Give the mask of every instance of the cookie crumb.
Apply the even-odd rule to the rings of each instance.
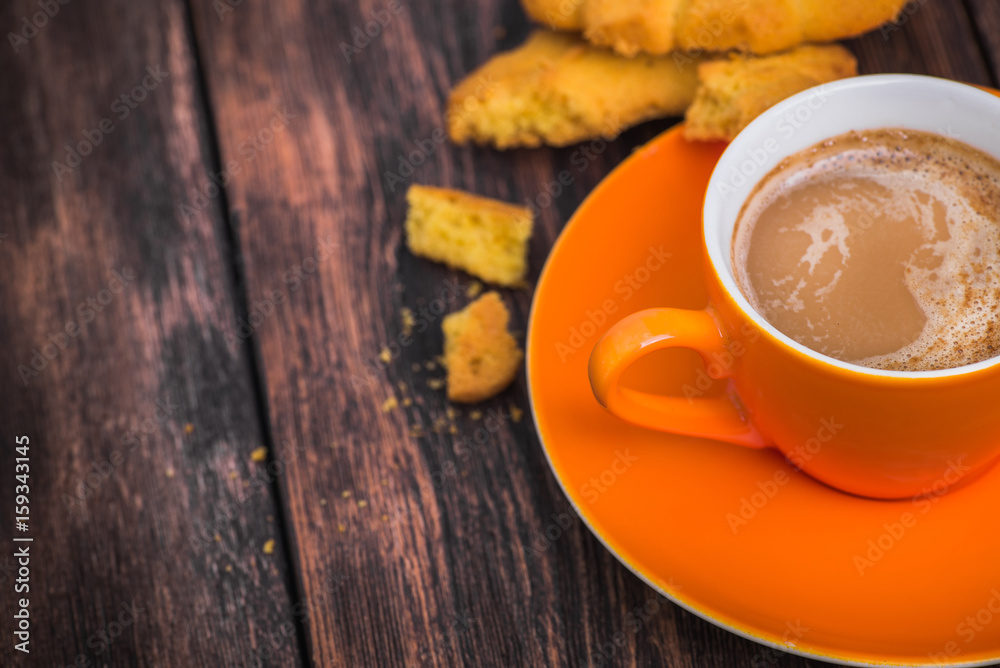
[[[320,499],[319,504],[321,506],[326,506],[327,504],[327,500],[325,499]]]
[[[267,456],[268,451],[266,447],[261,446],[255,449],[251,454],[251,459],[253,462],[260,463],[265,461]]]
[[[193,424],[191,423],[186,423],[184,427],[184,430],[185,434],[190,434],[194,432],[195,428]]]
[[[439,390],[445,387],[446,382],[444,378],[432,378],[427,380],[427,385],[430,389],[435,390]]]
[[[222,540],[222,538],[220,534],[216,533],[214,536],[215,543],[216,542],[221,542]]]
[[[403,399],[402,404],[404,407],[408,407],[412,406],[413,402],[412,399],[411,399],[407,397]]]
[[[367,501],[362,499],[363,500],[358,500],[357,503],[358,508],[364,508],[368,506]]]
[[[338,532],[343,533],[346,531],[346,526],[342,524],[338,524],[337,526]]]
[[[478,281],[472,281],[469,285],[466,291],[466,296],[470,298],[474,298],[481,294],[483,289],[483,284]]]
[[[398,407],[398,400],[394,397],[389,397],[382,403],[381,409],[383,413],[388,413]]]
[[[165,476],[168,478],[173,478],[175,475],[175,471],[172,467],[168,467],[165,471]]]
[[[686,111],[685,138],[689,140],[731,140],[755,118],[781,100],[808,88],[857,74],[857,62],[848,50],[837,44],[822,45],[802,45],[784,52],[756,57],[721,58],[698,65],[699,86],[693,101]]]
[[[485,281],[511,287],[523,285],[527,267],[528,240],[532,234],[533,214],[531,209],[456,190],[423,186],[414,184],[407,191],[408,212],[404,223],[409,250],[416,255],[447,264],[453,268],[462,269]]]
[[[237,476],[239,475],[237,471],[231,471],[229,474],[229,478],[233,480],[234,480],[239,477]]]
[[[412,310],[406,307],[400,308],[400,315],[402,322],[402,334],[407,337],[411,335],[416,321]]]
[[[475,410],[470,411],[469,416],[472,420],[480,420],[482,417],[482,411],[477,409],[473,409]]]
[[[470,304],[464,309],[446,316],[442,322],[447,373],[447,395],[450,400],[465,403],[475,403],[489,398],[499,393],[513,382],[521,365],[523,354],[514,338],[507,330],[510,314],[497,292],[489,292]]]
[[[228,573],[232,573],[233,571],[233,566],[231,565],[226,565],[225,570]]]
[[[514,423],[520,423],[523,417],[523,411],[517,406],[513,404],[510,404],[509,407],[511,417]]]
[[[346,499],[351,497],[351,491],[347,490],[343,490],[341,494],[341,497]]]
[[[266,541],[263,547],[263,553],[269,555],[274,552],[275,541],[272,539]]]

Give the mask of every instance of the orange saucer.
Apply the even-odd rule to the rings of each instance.
[[[553,472],[583,520],[614,554],[648,584],[687,609],[731,631],[789,652],[855,665],[984,665],[1000,658],[1000,467],[995,467],[978,480],[940,496],[892,502],[867,500],[840,493],[797,472],[774,450],[759,450],[645,430],[612,417],[595,401],[588,382],[587,363],[591,349],[611,324],[630,313],[654,306],[703,308],[707,300],[702,262],[700,211],[709,176],[725,145],[686,143],[675,127],[634,153],[590,195],[561,234],[542,274],[533,303],[528,336],[528,385],[537,428]],[[682,394],[685,385],[710,393],[722,390],[699,371],[702,362],[690,351],[675,350],[652,354],[641,368],[630,369],[627,382],[638,389]]]

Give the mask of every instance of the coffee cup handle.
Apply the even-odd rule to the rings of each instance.
[[[742,404],[731,383],[724,395],[717,397],[684,397],[653,394],[630,389],[620,385],[621,376],[628,367],[651,352],[667,348],[689,348],[701,354],[712,378],[730,377],[732,368],[717,371],[718,365],[710,364],[712,355],[727,355],[725,340],[715,319],[709,311],[666,308],[652,308],[629,315],[614,325],[595,346],[590,357],[588,370],[591,385],[597,400],[613,414],[625,420],[645,427],[673,433],[714,439],[754,448],[764,447],[770,444],[749,421]]]

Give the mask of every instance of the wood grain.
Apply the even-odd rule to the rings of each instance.
[[[859,58],[859,69],[861,74],[894,72],[925,74],[985,85],[989,85],[993,79],[977,43],[977,39],[968,15],[960,2],[941,2],[929,0],[914,0],[907,3],[895,21],[847,43]]]
[[[995,88],[1000,80],[1000,5],[990,0],[966,0],[976,37],[994,74],[990,82]]]
[[[575,180],[542,207],[531,248],[532,283],[564,223],[589,191],[631,151],[671,125],[672,119],[644,124],[589,155],[578,147],[500,152],[439,142],[445,98],[453,84],[495,52],[522,42],[530,29],[516,0],[399,2],[190,0],[193,35],[181,0],[69,2],[18,50],[0,48],[7,104],[0,107],[0,236],[0,354],[8,391],[0,405],[0,473],[13,476],[13,435],[31,436],[34,547],[32,608],[37,624],[31,665],[72,665],[80,656],[96,665],[183,666],[301,665],[330,666],[823,666],[736,637],[660,598],[623,567],[577,520],[546,464],[528,415],[515,421],[510,406],[528,411],[524,377],[498,398],[457,414],[430,381],[440,379],[441,316],[467,303],[468,276],[411,256],[403,244],[404,190],[410,182],[456,187],[518,203],[545,203],[560,171],[570,168]],[[916,2],[896,25],[849,42],[864,72],[919,72],[980,83],[996,82],[998,12],[988,0],[969,0],[976,26],[960,3]],[[17,372],[69,322],[83,320],[77,305],[103,297],[114,268],[136,273],[25,385]],[[60,182],[51,167],[106,116],[115,128]],[[171,74],[120,120],[111,105],[159,63]],[[101,653],[99,636],[132,600],[142,610]],[[531,291],[503,291],[516,330],[525,331]],[[0,9],[0,25],[15,26],[37,10],[36,0],[17,0]],[[0,481],[0,527],[7,536],[13,488]],[[403,306],[418,314],[415,335],[399,344]],[[84,504],[62,505],[93,472],[94,490]],[[250,452],[265,443],[274,445],[267,463],[251,463]],[[10,587],[11,567],[0,555],[0,589]],[[136,444],[104,479],[105,461]],[[0,595],[0,620],[13,614],[12,596]],[[0,643],[0,664],[10,663],[10,645]]]
[[[276,109],[288,108],[295,117],[227,189],[245,261],[250,299],[258,299],[278,287],[286,303],[252,334],[264,371],[269,420],[276,440],[311,444],[307,452],[288,455],[289,473],[279,482],[288,511],[302,600],[308,607],[309,652],[314,665],[540,665],[801,666],[821,664],[774,652],[724,632],[659,598],[626,570],[577,522],[549,472],[529,421],[502,418],[481,448],[464,444],[483,423],[464,411],[449,434],[448,405],[425,381],[443,374],[426,366],[440,351],[439,316],[425,317],[429,326],[406,346],[392,346],[402,328],[399,308],[432,308],[467,277],[408,255],[403,245],[404,190],[412,182],[458,187],[518,203],[535,200],[573,158],[575,149],[499,152],[434,143],[449,87],[493,53],[521,42],[529,29],[516,2],[438,3],[433,7],[385,2],[321,3],[304,0],[240,5],[220,16],[208,0],[196,0],[195,21],[224,161],[240,161],[240,146],[267,126]],[[878,33],[851,42],[865,71],[922,71],[981,83],[990,79],[963,12],[931,2],[885,37]],[[593,186],[633,149],[670,125],[666,121],[635,128],[591,160],[586,170],[541,213],[530,253],[534,280],[563,223]],[[284,278],[309,255],[319,239],[331,239],[337,248],[292,290]],[[481,407],[485,413],[527,406],[523,377],[512,390]],[[504,291],[518,330],[525,328],[531,292]],[[656,608],[636,634],[625,627],[628,614],[645,605]],[[341,579],[337,597],[324,595],[331,572]],[[460,286],[450,310],[467,302]],[[383,402],[393,396],[399,406],[383,412]],[[541,538],[555,526],[558,539]]]
[[[0,524],[4,548],[0,561],[1,664],[43,666],[297,666],[300,656],[280,527],[266,518],[279,516],[266,464],[251,463],[250,453],[263,442],[247,351],[230,351],[225,340],[236,332],[235,289],[221,208],[216,199],[188,216],[178,206],[207,184],[208,142],[186,7],[179,1],[98,0],[63,4],[16,52],[8,42],[0,50],[5,96],[0,112],[0,331],[4,400],[0,402]],[[12,644],[13,587],[14,438],[30,437],[30,547],[31,654],[15,656]],[[22,27],[21,18],[41,11],[37,3],[18,0],[0,8],[0,26]],[[82,144],[79,163],[65,148]],[[278,544],[272,555],[261,550],[271,538]]]

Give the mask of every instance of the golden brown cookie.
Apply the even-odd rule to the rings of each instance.
[[[701,140],[730,140],[755,118],[773,105],[794,94],[817,85],[855,75],[857,71],[856,61],[849,51],[838,45],[802,46],[785,53],[762,57],[740,56],[702,63],[698,69],[700,85],[694,101],[686,114],[685,138]]]
[[[554,30],[560,30],[581,31],[584,26],[583,10],[586,0],[521,0],[526,12],[533,20]]]
[[[455,190],[414,185],[407,191],[408,213],[405,223],[408,247],[413,253],[466,271],[488,282],[511,287],[523,285],[527,267],[527,245],[532,232],[533,218],[530,208],[521,207]]]
[[[495,56],[457,85],[450,97],[446,118],[452,140],[458,143],[473,142],[504,148],[542,145],[563,146],[598,137],[614,138],[622,129],[648,119],[681,114],[693,99],[697,80],[695,59],[679,64],[669,57],[641,56],[629,59],[590,45],[578,37],[539,29],[519,48]]]
[[[579,0],[583,6],[581,14],[584,26],[584,35],[592,44],[611,47],[620,54],[632,57],[639,52],[660,55],[670,52],[674,47],[680,3],[676,0]]]
[[[558,24],[545,17],[558,16],[561,7],[565,10],[562,0],[523,0],[528,16],[541,23],[565,30],[582,30],[591,43],[612,47],[621,54],[632,55],[640,52],[658,55],[677,50],[704,52],[721,52],[733,49],[762,54],[782,51],[806,42],[832,41],[861,34],[895,18],[907,0],[845,0],[837,3],[826,0],[571,0],[574,8],[571,19]]]
[[[497,292],[488,292],[462,310],[445,317],[442,323],[444,338],[444,357],[447,370],[447,397],[454,402],[472,403],[482,401],[499,393],[513,381],[519,370],[523,355],[514,338],[507,330],[509,313]]]

